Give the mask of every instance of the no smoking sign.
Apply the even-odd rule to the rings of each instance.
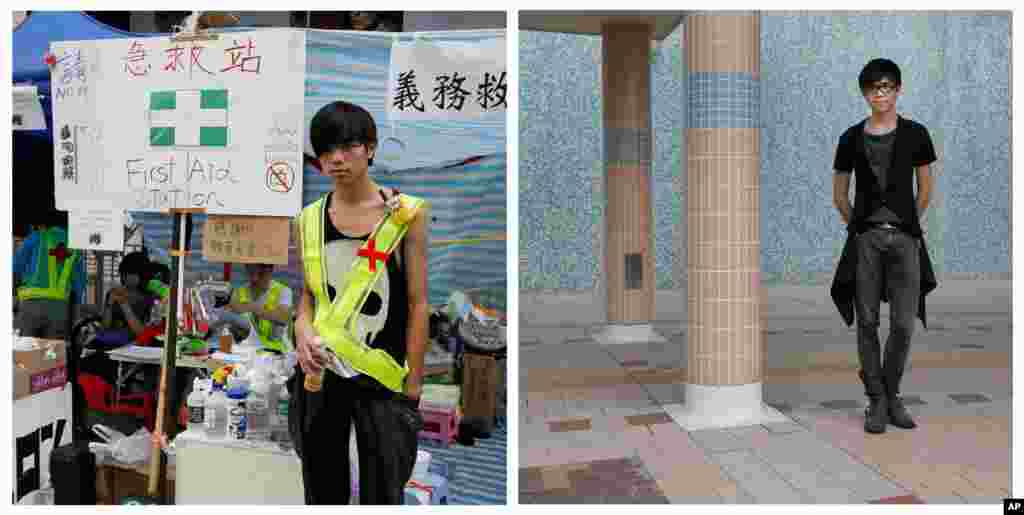
[[[282,193],[288,193],[291,191],[295,181],[295,176],[293,168],[289,163],[281,161],[276,161],[269,164],[267,169],[266,180],[266,186],[271,191]]]

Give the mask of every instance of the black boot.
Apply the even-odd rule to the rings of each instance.
[[[916,423],[914,422],[899,396],[895,396],[887,398],[889,421],[892,425],[904,429],[913,429],[917,427]]]
[[[865,411],[865,421],[864,428],[867,433],[880,434],[885,432],[888,421],[887,399],[883,396],[876,396],[869,398],[869,405]]]

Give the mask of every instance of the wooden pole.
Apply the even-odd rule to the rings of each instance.
[[[156,430],[169,437],[176,422],[176,417],[174,413],[176,393],[175,383],[178,327],[177,319],[181,293],[183,289],[185,258],[189,252],[192,214],[204,210],[188,209],[172,209],[173,221],[173,232],[171,250],[172,267],[176,272],[171,281],[170,302],[166,328],[158,396],[157,418],[155,425]],[[150,497],[159,498],[161,485],[166,485],[166,459],[163,454],[160,442],[154,441],[150,463],[147,493]]]

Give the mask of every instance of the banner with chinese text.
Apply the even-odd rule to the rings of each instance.
[[[388,114],[393,119],[404,120],[457,119],[472,119],[488,113],[503,112],[507,109],[507,83],[505,38],[497,38],[487,41],[471,43],[416,40],[409,42],[397,42],[392,46],[388,80]]]

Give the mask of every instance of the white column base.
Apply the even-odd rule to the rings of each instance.
[[[664,343],[668,340],[656,332],[651,324],[633,324],[629,325],[609,325],[605,327],[591,336],[598,344],[620,344],[643,343]]]
[[[685,404],[666,405],[662,407],[680,426],[689,431],[705,429],[716,429],[774,423],[786,423],[792,421],[777,410],[763,403],[762,398],[762,382],[743,385],[714,386],[691,384],[685,384]]]

